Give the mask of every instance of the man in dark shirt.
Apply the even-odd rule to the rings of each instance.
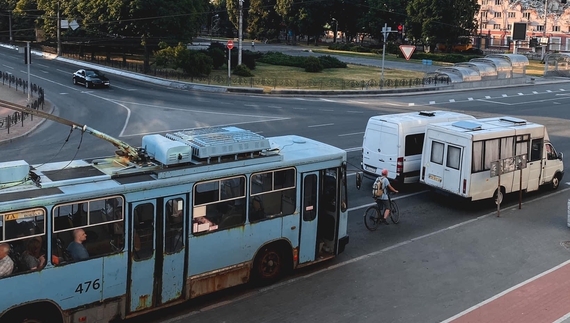
[[[87,235],[83,229],[75,229],[73,232],[74,241],[71,242],[67,248],[67,250],[70,254],[74,260],[83,260],[89,258],[89,253],[83,245],[83,243],[86,239]]]

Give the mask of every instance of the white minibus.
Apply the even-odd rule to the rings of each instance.
[[[505,193],[517,191],[521,188],[525,191],[534,191],[544,184],[550,184],[554,190],[558,187],[563,176],[564,170],[561,151],[558,154],[551,143],[545,126],[514,117],[496,117],[490,118],[433,124],[427,127],[421,163],[421,175],[420,182],[437,189],[473,200],[492,198],[499,203]],[[527,164],[522,163],[522,186],[520,181],[521,174],[514,160],[524,160]]]
[[[419,181],[420,163],[426,125],[439,122],[475,119],[474,117],[466,114],[448,111],[421,111],[414,112],[375,116],[368,120],[363,140],[361,167],[366,177],[375,178],[381,174],[382,169],[389,169],[388,179],[403,183],[411,183]]]

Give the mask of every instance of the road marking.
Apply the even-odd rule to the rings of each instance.
[[[449,99],[449,102],[454,103],[455,101],[455,99]]]
[[[58,93],[61,95],[67,95],[70,93],[63,92]]]
[[[48,69],[51,67],[44,64],[42,64],[36,63],[35,65],[41,66],[45,68],[49,68]]]
[[[558,89],[562,92],[564,92],[566,90],[564,89]]]
[[[348,110],[345,112],[350,113],[362,114],[364,112],[360,111]]]
[[[344,150],[347,152],[361,151],[362,149],[362,147],[356,147],[352,148],[348,148]]]
[[[326,99],[322,98],[319,99],[319,100],[327,102],[337,102],[334,100]]]
[[[506,94],[502,94],[502,97],[508,97],[508,95]]]
[[[510,106],[514,104],[508,103],[495,101],[487,100],[479,99],[476,101],[481,101],[486,102],[499,104],[506,105]]]
[[[436,102],[434,101],[429,101],[429,104],[436,104]]]
[[[485,96],[485,99],[491,99],[491,96]]]
[[[12,69],[13,69],[15,68],[4,64],[2,64],[2,66]]]
[[[248,107],[259,108],[259,106],[255,104],[244,104],[245,107]]]
[[[331,112],[335,110],[331,109],[319,109],[319,111],[322,111]]]
[[[538,92],[536,91],[531,92],[534,94],[538,94]]]
[[[473,101],[474,100],[471,96],[470,98],[469,96],[468,101]]]
[[[40,70],[41,72],[45,74],[49,74],[49,72],[48,71]]]
[[[551,93],[553,91],[549,90],[546,90],[547,93]]]
[[[327,124],[323,124],[315,125],[307,126],[310,128],[318,127],[331,126],[335,124],[333,123],[329,123]]]
[[[346,136],[357,135],[361,135],[365,133],[363,132],[357,132],[355,133],[340,134],[337,136],[341,137]]]
[[[415,106],[415,103],[408,103],[408,106]]]
[[[519,92],[518,95],[520,96],[524,95],[524,94]]]
[[[295,110],[306,110],[306,108],[292,108]]]
[[[112,86],[112,88],[117,88],[128,91],[137,91],[137,89],[127,88],[115,85],[114,83]]]
[[[282,107],[278,106],[274,106],[271,105],[267,107],[269,108],[278,109],[282,109]]]
[[[358,101],[349,100],[346,102],[350,103],[354,103],[366,105],[370,104],[367,102]]]

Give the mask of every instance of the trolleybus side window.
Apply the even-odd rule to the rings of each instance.
[[[245,224],[245,176],[239,176],[212,181],[199,183],[194,186],[193,213],[193,223],[192,228],[193,233],[200,233],[224,229]]]
[[[13,264],[11,273],[0,273],[0,277],[5,277],[11,274],[30,271],[42,270],[46,263],[46,253],[45,220],[46,213],[44,209],[40,208],[34,208],[1,214],[0,215],[0,243],[5,243],[11,248],[8,255],[12,260]]]
[[[71,243],[74,241],[84,246],[90,257],[98,256],[122,250],[124,246],[124,215],[123,211],[124,199],[120,196],[109,197],[58,205],[53,210],[53,230],[52,249],[59,262],[71,261],[74,259],[67,250]],[[86,235],[85,239],[77,238],[77,234],[81,235],[81,229]]]
[[[288,169],[253,174],[251,177],[250,193],[249,221],[253,222],[275,217],[287,215],[294,213],[296,206],[296,172],[293,167]]]
[[[152,258],[154,251],[154,226],[155,212],[154,205],[150,203],[145,203],[136,206],[134,210],[134,231],[133,254],[135,261],[139,261]]]

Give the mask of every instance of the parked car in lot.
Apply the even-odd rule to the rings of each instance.
[[[87,88],[104,86],[105,87],[110,87],[110,82],[108,78],[103,74],[97,70],[91,69],[80,69],[73,74],[73,85],[79,84],[83,84]]]

